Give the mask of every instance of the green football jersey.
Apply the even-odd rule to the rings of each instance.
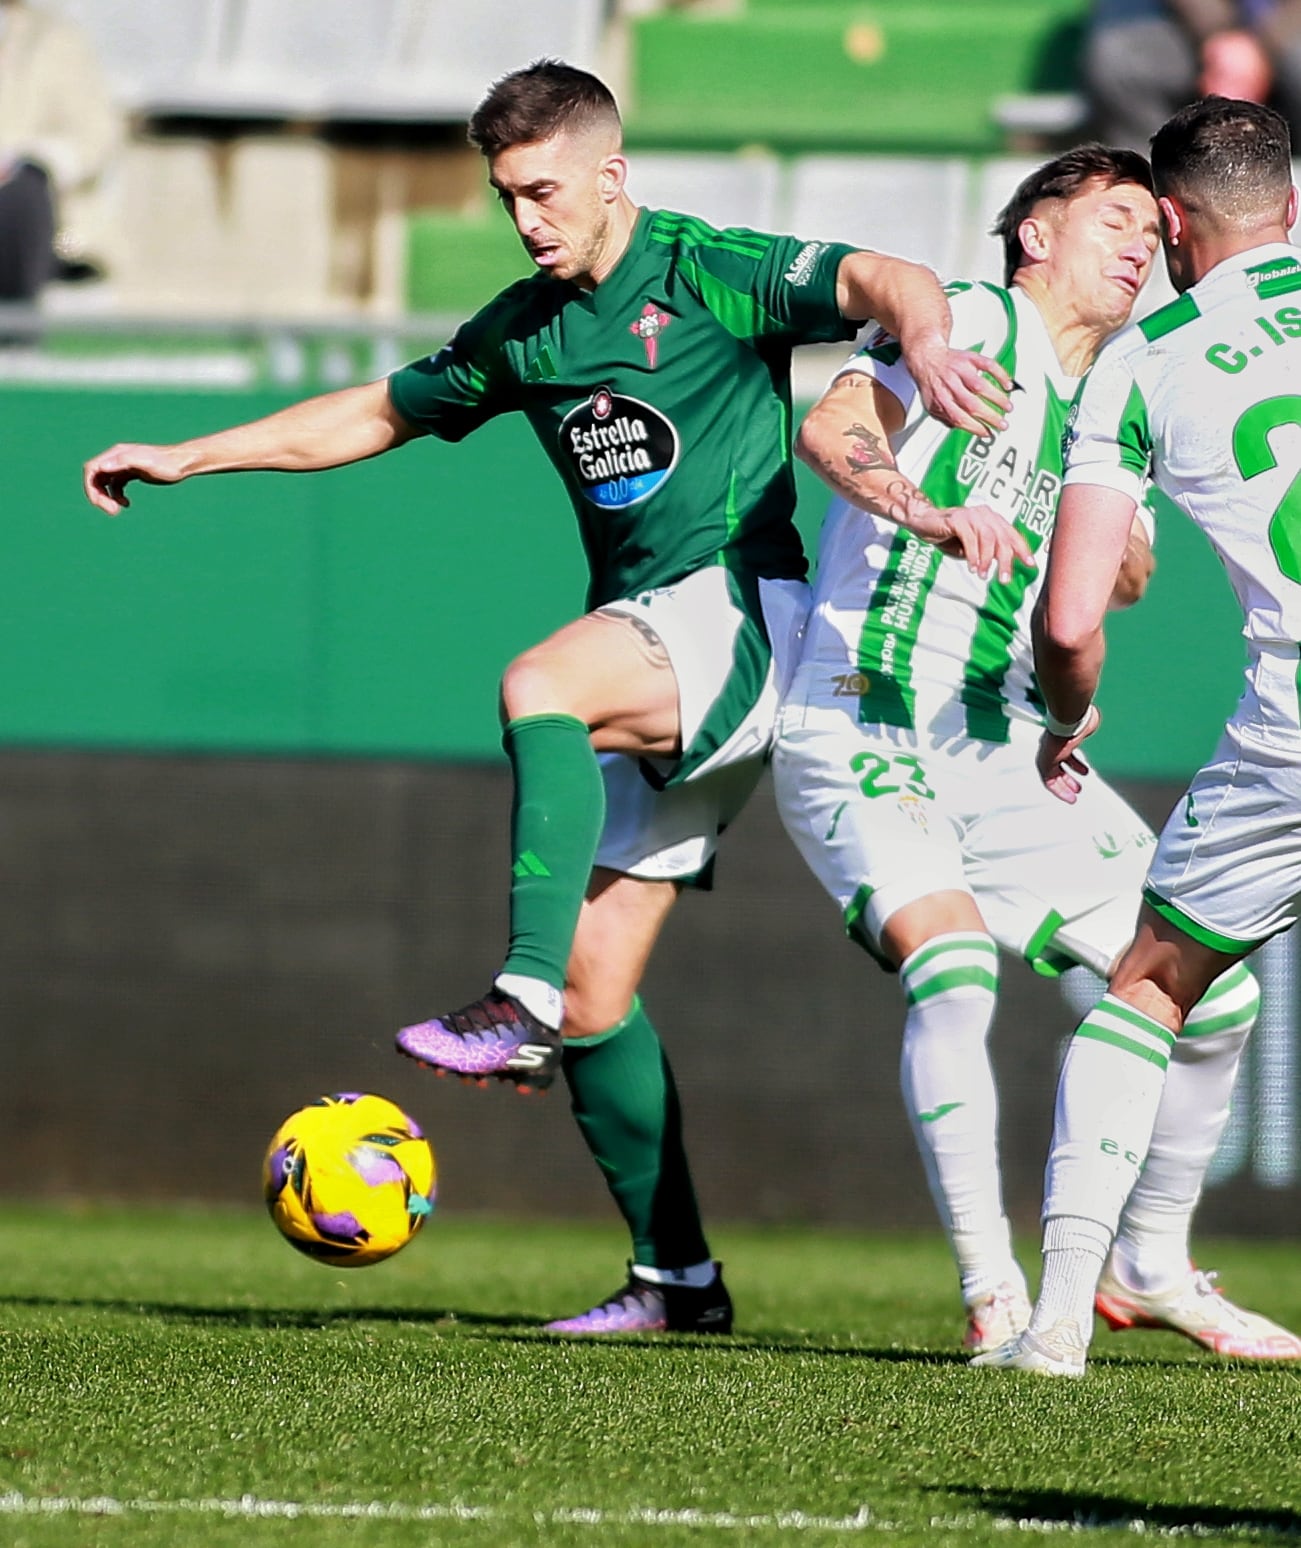
[[[735,229],[718,230],[685,215],[641,210],[626,252],[606,279],[590,292],[539,273],[512,285],[461,327],[442,352],[399,369],[390,379],[391,402],[412,427],[455,442],[501,412],[523,411],[568,490],[576,512],[590,570],[588,608],[674,582],[708,565],[725,564],[741,577],[800,578],[808,568],[792,518],[796,499],[791,447],[790,358],[794,344],[851,338],[856,326],[841,317],[835,299],[837,266],[853,248]]]

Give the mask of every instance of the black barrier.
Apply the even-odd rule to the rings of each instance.
[[[175,758],[5,751],[0,758],[0,994],[5,1026],[0,1081],[0,1191],[10,1196],[256,1200],[262,1148],[283,1115],[323,1091],[375,1089],[410,1108],[437,1148],[443,1209],[614,1217],[568,1114],[563,1089],[538,1103],[436,1080],[392,1053],[392,1030],[482,992],[504,942],[509,784],[504,767],[353,761]],[[765,787],[725,842],[715,894],[685,897],[669,924],[647,982],[646,1002],[675,1060],[704,1207],[712,1219],[929,1227],[933,1215],[896,1089],[901,999],[898,986],[842,937],[837,916],[783,836]],[[1290,940],[1265,962],[1266,1009],[1201,1216],[1204,1231],[1285,1233],[1301,1218],[1295,973]],[[1077,1018],[1058,987],[1008,963],[994,1035],[1009,1208],[1029,1230],[1037,1213],[1059,1047]],[[1125,792],[1156,823],[1179,792],[1175,786],[1128,785]]]

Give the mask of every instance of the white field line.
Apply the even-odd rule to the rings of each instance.
[[[972,1514],[930,1518],[926,1523],[910,1524],[876,1517],[866,1505],[848,1517],[817,1516],[797,1511],[761,1514],[651,1508],[614,1511],[597,1508],[559,1508],[544,1512],[512,1511],[493,1506],[351,1502],[332,1504],[270,1500],[248,1495],[228,1499],[122,1500],[111,1497],[27,1496],[12,1491],[0,1495],[0,1515],[118,1517],[176,1515],[203,1515],[234,1519],[344,1519],[398,1521],[493,1522],[527,1517],[539,1525],[682,1527],[718,1531],[765,1529],[846,1533],[940,1530],[956,1532],[981,1528],[1031,1535],[1089,1534],[1103,1528],[1146,1538],[1207,1538],[1264,1541],[1295,1540],[1296,1533],[1253,1529],[1249,1523],[1238,1530],[1199,1523],[1158,1525],[1141,1518],[1111,1519],[1089,1516],[1074,1520]]]
[[[788,1531],[860,1532],[883,1524],[875,1521],[867,1507],[848,1517],[817,1516],[799,1512],[757,1514],[650,1508],[615,1511],[599,1509],[558,1509],[542,1512],[513,1512],[496,1507],[455,1504],[410,1504],[379,1502],[313,1503],[262,1499],[249,1495],[226,1499],[210,1498],[170,1500],[135,1499],[121,1500],[109,1496],[73,1497],[59,1496],[33,1497],[11,1492],[0,1494],[0,1515],[72,1515],[76,1516],[199,1515],[254,1519],[336,1519],[489,1522],[529,1516],[538,1524],[608,1526],[685,1527],[718,1530],[749,1530],[772,1527]]]

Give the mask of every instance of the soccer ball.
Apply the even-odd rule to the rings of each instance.
[[[327,1264],[340,1267],[366,1266],[392,1255],[415,1235],[434,1206],[436,1171],[432,1150],[417,1124],[392,1102],[374,1094],[345,1093],[322,1097],[287,1117],[272,1139],[263,1164],[263,1192],[275,1225],[295,1248]]]

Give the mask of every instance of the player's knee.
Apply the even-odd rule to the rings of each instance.
[[[573,713],[573,697],[563,674],[549,653],[541,649],[532,649],[517,657],[505,670],[501,684],[501,701],[503,717],[507,721],[530,715],[554,713]]]
[[[564,1034],[571,1037],[594,1037],[620,1025],[631,1012],[636,991],[624,991],[618,987],[595,984],[577,985],[571,982],[565,989],[565,1005]]]

